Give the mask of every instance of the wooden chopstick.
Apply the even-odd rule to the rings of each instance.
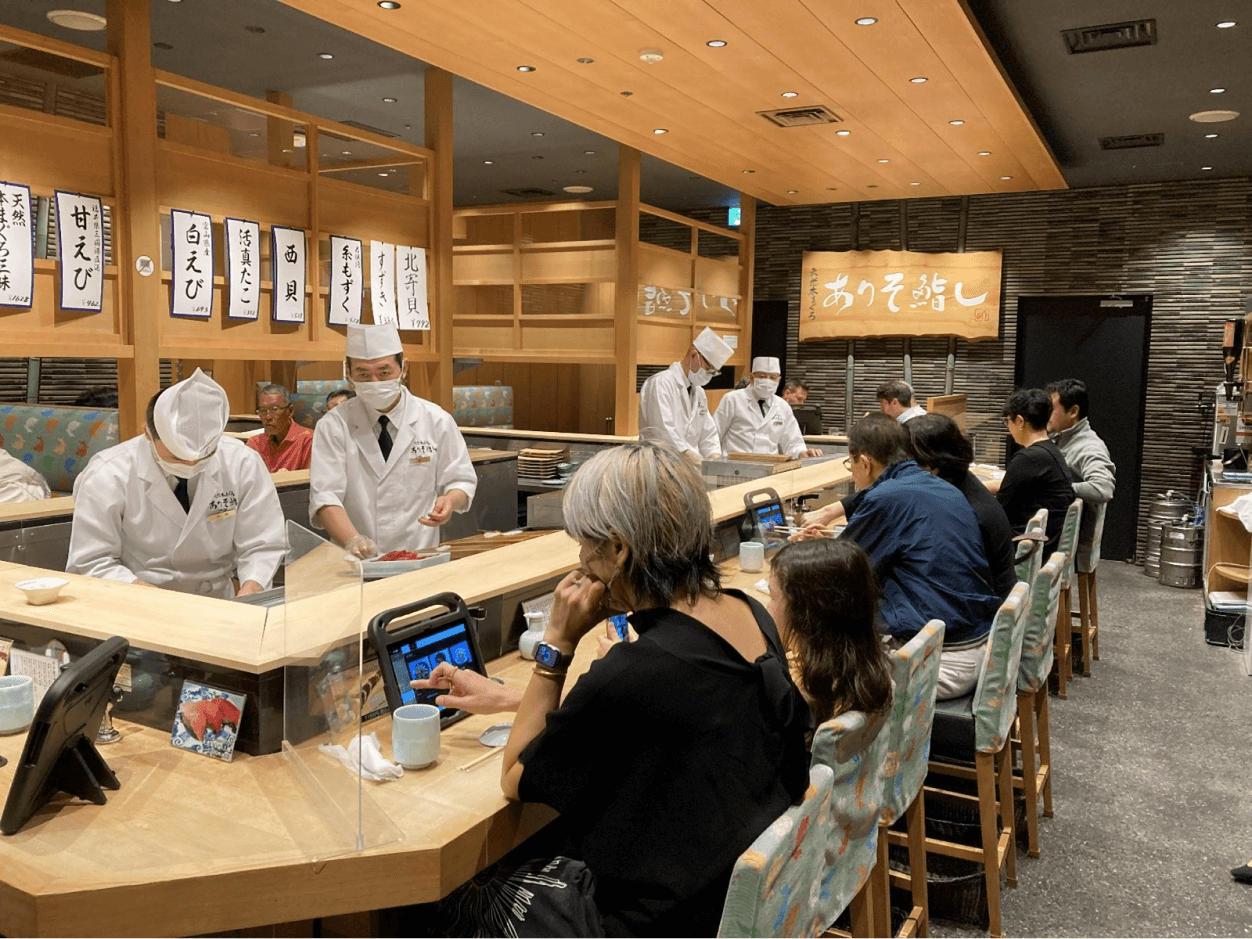
[[[499,753],[503,752],[504,747],[498,747],[490,750],[490,751],[459,767],[460,771],[467,771],[486,761]]]

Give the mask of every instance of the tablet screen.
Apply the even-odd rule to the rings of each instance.
[[[762,533],[770,531],[777,527],[786,527],[787,523],[781,506],[776,502],[771,502],[754,508],[758,525]]]
[[[419,691],[410,687],[410,681],[428,677],[441,662],[448,662],[456,666],[483,671],[474,659],[467,623],[459,622],[450,626],[405,639],[387,647],[392,670],[404,704],[431,703],[444,691]]]

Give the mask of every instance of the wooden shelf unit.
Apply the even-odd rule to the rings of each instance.
[[[1247,531],[1240,519],[1221,513],[1219,509],[1230,504],[1241,496],[1252,493],[1252,485],[1216,482],[1212,487],[1204,545],[1204,586],[1206,593],[1213,591],[1227,591],[1246,592],[1249,584],[1249,566],[1252,561],[1252,534]]]

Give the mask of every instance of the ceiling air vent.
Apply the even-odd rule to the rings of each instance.
[[[1156,44],[1157,40],[1156,23],[1154,19],[1142,20],[1066,30],[1061,31],[1070,54],[1074,54]]]
[[[1098,138],[1100,145],[1104,150],[1116,150],[1162,146],[1164,141],[1164,134],[1157,133]]]
[[[790,108],[758,112],[760,115],[778,126],[786,128],[790,127],[837,123],[841,123],[841,118],[824,106]]]
[[[504,194],[518,198],[542,198],[556,196],[555,192],[540,188],[534,187],[521,188],[501,190]]]
[[[399,138],[398,134],[370,125],[353,120],[343,120],[340,123],[381,136],[389,138]],[[349,139],[323,130],[319,132],[323,136],[334,137],[338,139]]]

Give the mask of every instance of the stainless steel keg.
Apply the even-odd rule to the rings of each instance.
[[[1187,521],[1164,524],[1160,548],[1159,565],[1160,571],[1158,579],[1161,584],[1181,588],[1194,588],[1200,586],[1202,570],[1204,529]]]
[[[1151,503],[1147,524],[1147,540],[1144,561],[1144,574],[1159,580],[1161,551],[1164,526],[1182,519],[1193,512],[1194,504],[1191,499],[1173,490],[1169,490]]]

